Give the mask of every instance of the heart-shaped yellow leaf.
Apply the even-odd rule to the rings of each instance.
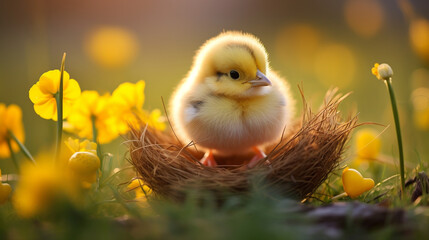
[[[355,198],[359,196],[363,193],[373,188],[375,184],[372,178],[363,178],[363,177],[360,172],[354,169],[347,168],[343,170],[342,177],[342,181],[344,190],[350,198]]]
[[[2,204],[6,202],[7,201],[12,190],[9,184],[3,183],[0,182],[0,204]],[[0,179],[1,181],[1,177]]]

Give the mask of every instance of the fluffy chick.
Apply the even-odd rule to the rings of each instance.
[[[222,155],[242,155],[254,151],[256,156],[250,161],[249,166],[253,166],[261,159],[265,157],[262,148],[266,145],[280,140],[283,130],[289,126],[294,112],[294,102],[289,92],[289,88],[286,82],[270,69],[266,50],[260,41],[254,35],[237,32],[224,32],[206,42],[196,54],[193,65],[186,78],[183,79],[171,98],[170,109],[171,118],[174,129],[181,140],[187,142],[193,141],[197,146],[206,150],[206,154],[201,161],[204,165],[213,166],[217,165],[212,153]]]

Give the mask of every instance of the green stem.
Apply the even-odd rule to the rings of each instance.
[[[99,190],[101,186],[99,185],[101,184],[100,179],[100,172],[103,167],[103,156],[102,156],[100,144],[98,142],[98,132],[96,126],[96,118],[95,116],[91,116],[92,129],[93,137],[93,142],[96,143],[97,147],[96,152],[97,150],[97,156],[99,157],[100,161],[100,168],[98,172],[97,170],[97,190]]]
[[[97,155],[100,159],[101,162],[102,160],[102,156],[101,147],[98,141],[98,133],[96,125],[96,118],[95,116],[91,116],[92,129],[93,135],[93,142],[97,144]],[[101,165],[102,167],[102,163],[100,163]]]
[[[10,138],[8,136],[7,139],[7,143],[10,153],[11,158],[14,163],[15,166],[18,172],[20,172],[20,168],[17,160],[12,147]]]
[[[34,159],[29,151],[21,141],[17,138],[13,132],[9,131],[8,132],[9,136],[11,136],[13,140],[17,143],[20,148],[20,149],[23,153],[32,163],[36,165],[36,163]]]
[[[97,140],[98,136],[97,136],[98,134],[96,126],[96,118],[95,116],[91,116],[92,131],[93,135],[93,142],[95,143],[99,142]]]
[[[395,123],[397,138],[399,153],[400,165],[400,169],[401,189],[401,195],[404,196],[405,186],[404,160],[403,151],[402,139],[400,125],[399,116],[394,91],[391,83],[391,79],[387,80],[385,80],[389,92]]]
[[[56,161],[59,161],[59,159],[61,151],[62,133],[63,127],[63,78],[64,74],[65,62],[66,53],[64,53],[63,56],[61,64],[60,73],[60,78],[59,91],[57,95],[56,94],[57,112],[57,132],[56,151]]]

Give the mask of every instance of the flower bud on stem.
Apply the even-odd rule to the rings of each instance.
[[[394,91],[391,82],[391,78],[387,79],[384,79],[389,92],[392,108],[395,123],[397,138],[399,152],[400,166],[401,192],[401,196],[403,197],[404,195],[405,187],[404,158],[403,154],[402,137],[401,133],[399,116]]]

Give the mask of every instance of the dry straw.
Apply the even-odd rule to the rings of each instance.
[[[342,158],[342,154],[350,133],[357,124],[357,116],[344,121],[338,110],[338,106],[348,95],[343,96],[332,90],[326,94],[324,104],[317,113],[313,113],[305,100],[301,91],[304,111],[300,122],[295,124],[292,130],[284,136],[278,144],[267,148],[269,165],[263,160],[253,168],[249,169],[240,168],[233,165],[241,162],[241,158],[216,158],[221,165],[215,168],[201,165],[198,160],[202,157],[202,153],[197,152],[192,143],[184,146],[177,139],[173,133],[161,132],[148,127],[142,128],[133,128],[129,143],[131,161],[138,173],[140,178],[151,188],[156,195],[173,200],[183,200],[188,189],[210,191],[222,199],[223,193],[234,194],[242,194],[248,192],[252,181],[257,176],[263,186],[276,190],[279,194],[291,196],[301,199],[308,198],[338,165]]]

